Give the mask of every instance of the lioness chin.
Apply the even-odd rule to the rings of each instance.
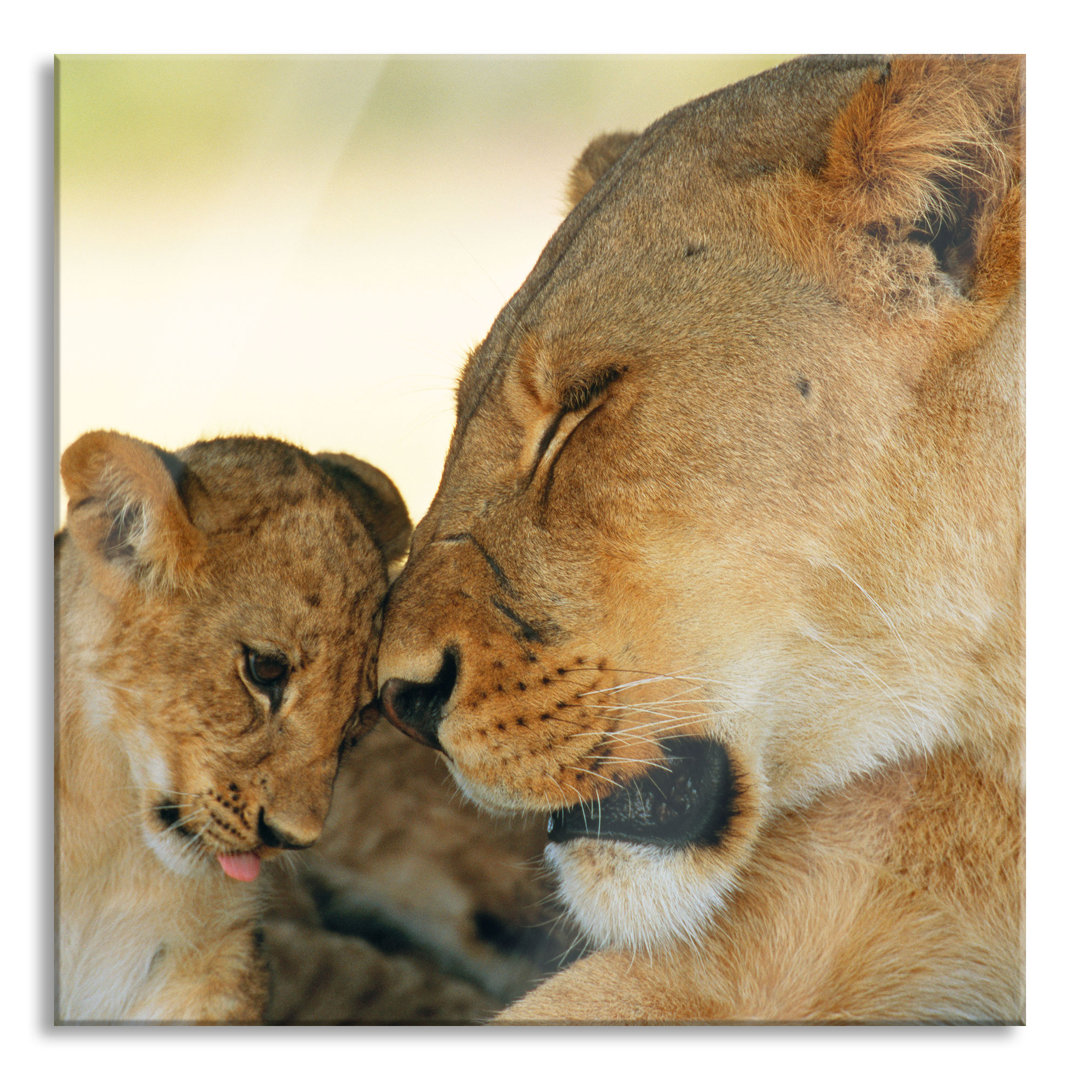
[[[570,911],[599,950],[560,973],[502,1015],[511,1022],[878,1021],[1008,1021],[1023,1017],[1024,528],[1023,62],[1014,57],[803,58],[679,108],[638,135],[605,136],[590,147],[571,175],[572,210],[464,369],[442,482],[389,598],[378,665],[383,712],[402,729],[443,753],[463,790],[488,809],[550,813],[549,858]]]

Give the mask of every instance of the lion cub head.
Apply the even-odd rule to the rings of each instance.
[[[113,801],[123,806],[134,788],[141,835],[168,868],[183,874],[203,872],[216,861],[228,876],[251,881],[266,856],[313,843],[324,825],[343,742],[362,729],[361,709],[374,693],[374,650],[389,561],[403,554],[411,524],[395,486],[377,469],[344,455],[313,455],[273,439],[229,438],[200,442],[174,454],[121,434],[99,431],[82,436],[62,455],[61,474],[70,499],[66,534],[58,538],[58,613],[65,632],[59,658],[63,717],[57,771],[59,788],[84,795],[96,785],[77,782],[99,773],[96,810]],[[61,799],[59,815],[87,813]]]
[[[1021,64],[1010,58],[805,59],[685,105],[634,138],[618,134],[592,146],[570,179],[575,206],[465,368],[458,387],[457,421],[437,498],[417,528],[408,564],[390,595],[379,665],[382,710],[401,728],[443,752],[463,790],[486,808],[550,813],[548,856],[570,908],[596,943],[647,947],[700,935],[739,881],[763,824],[876,767],[947,745],[1019,758],[1022,552]]]

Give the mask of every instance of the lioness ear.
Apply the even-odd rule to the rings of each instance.
[[[204,551],[204,538],[192,523],[177,486],[185,468],[176,457],[152,445],[115,432],[97,431],[83,435],[63,453],[60,465],[62,479],[69,496],[67,527],[76,545],[88,555],[101,583],[123,590],[134,584],[153,590],[190,587]]]
[[[567,214],[579,202],[601,176],[621,155],[628,145],[637,138],[637,134],[626,132],[615,132],[599,136],[590,142],[573,167],[568,178],[566,193],[566,210]]]
[[[338,488],[346,495],[389,565],[407,553],[412,530],[412,524],[404,501],[395,484],[380,470],[367,462],[343,453],[320,453],[315,456]]]
[[[924,292],[932,277],[961,295],[980,300],[990,291],[1010,289],[1019,276],[1019,233],[1022,222],[1024,71],[1022,56],[959,57],[896,57],[878,76],[869,77],[835,121],[820,177],[828,187],[827,213],[834,222],[857,230],[888,251],[895,279],[885,288],[892,299]]]

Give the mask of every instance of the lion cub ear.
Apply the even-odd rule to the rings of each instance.
[[[865,236],[876,255],[864,270],[876,278],[879,291],[896,303],[923,297],[937,285],[975,301],[1009,293],[1020,275],[1020,234],[1022,226],[1024,59],[1016,56],[904,57],[894,58],[877,76],[869,77],[835,121],[819,178],[827,185],[826,212],[832,221]]]
[[[636,133],[622,132],[615,132],[598,136],[590,142],[573,167],[568,178],[565,200],[566,212],[570,212],[603,174],[621,156],[624,151],[637,137]]]
[[[205,550],[205,540],[190,518],[177,486],[185,471],[178,458],[150,444],[112,431],[96,431],[83,435],[63,453],[60,464],[61,476],[69,497],[67,527],[76,545],[88,556],[99,583],[120,592],[134,584],[149,589],[167,590],[190,587]]]
[[[385,473],[367,462],[347,454],[323,452],[315,456],[338,488],[346,495],[389,565],[407,554],[412,531],[412,525],[405,502],[396,486]]]

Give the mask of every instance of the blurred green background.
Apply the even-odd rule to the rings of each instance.
[[[58,427],[61,449],[85,430],[109,426],[171,448],[220,433],[276,434],[316,450],[342,450],[366,458],[391,473],[418,519],[434,494],[453,421],[453,388],[460,363],[519,285],[562,217],[565,175],[588,141],[603,130],[640,130],[676,105],[784,60],[788,56],[61,56],[56,63],[59,399]]]

